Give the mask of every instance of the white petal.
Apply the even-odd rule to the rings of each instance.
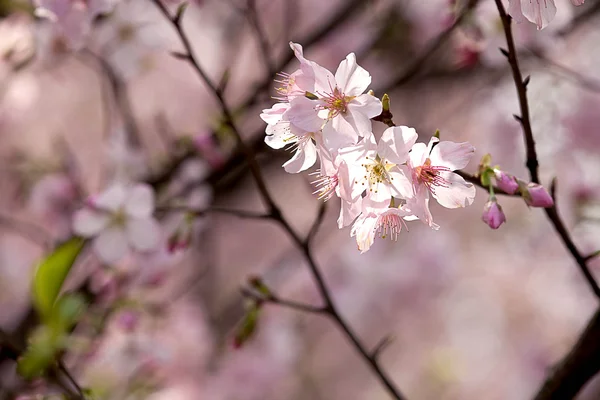
[[[348,112],[347,112],[335,118],[344,118],[353,129],[357,136],[365,137],[372,135],[372,123],[370,117],[365,114],[363,109],[361,105],[357,104],[348,104]]]
[[[155,249],[159,242],[161,233],[160,225],[158,223],[154,218],[145,218],[137,219],[129,219],[126,224],[127,239],[133,248],[139,251],[146,251]]]
[[[118,227],[110,227],[102,232],[99,236],[94,239],[93,244],[94,250],[102,261],[107,264],[113,264],[118,261],[128,253],[128,247],[127,236],[124,230]]]
[[[363,253],[369,250],[374,241],[375,235],[375,223],[377,222],[377,218],[375,214],[372,214],[367,216],[363,215],[357,219],[352,228],[351,236],[356,236],[357,245],[359,250]]]
[[[348,109],[354,114],[358,112],[364,115],[369,119],[377,116],[381,114],[382,110],[382,104],[380,100],[374,96],[367,94],[362,94],[354,99],[348,103]]]
[[[110,221],[111,216],[108,213],[87,208],[83,208],[75,213],[73,219],[73,231],[77,234],[83,237],[92,237],[97,235],[106,228]]]
[[[125,211],[128,216],[139,218],[142,218],[151,216],[154,210],[155,198],[154,191],[152,187],[146,184],[137,184],[129,190],[125,204]]]
[[[356,57],[354,53],[350,53],[339,65],[335,75],[335,79],[339,87],[346,96],[357,96],[363,93],[371,83],[371,76],[366,70],[358,65],[356,61]]]
[[[273,125],[279,122],[282,118],[284,112],[288,110],[290,106],[288,103],[276,103],[269,109],[264,109],[260,115],[261,119],[269,125]]]
[[[280,149],[290,144],[297,142],[297,138],[291,132],[290,127],[290,123],[286,121],[282,121],[275,125],[268,125],[266,129],[265,143],[270,147],[274,149]]]
[[[401,168],[397,170],[393,170],[389,172],[391,179],[392,194],[396,197],[407,199],[414,196],[413,189],[412,181],[409,177],[410,175],[405,173]]]
[[[466,167],[473,155],[475,150],[475,149],[469,142],[458,143],[447,141],[441,141],[433,148],[430,157],[433,166],[440,166],[447,167],[453,171]]]
[[[340,149],[358,143],[358,135],[352,125],[345,119],[340,116],[337,116],[327,123],[323,128],[323,142],[327,149],[328,149],[335,155]]]
[[[451,209],[465,207],[472,204],[474,200],[476,192],[474,185],[465,181],[462,177],[455,173],[449,172],[439,174],[447,181],[448,187],[439,186],[435,186],[435,190],[431,193],[441,206]]]
[[[382,159],[387,160],[394,164],[399,165],[405,163],[409,157],[409,152],[415,143],[418,136],[415,129],[404,126],[400,126],[396,127],[390,127],[385,130],[379,142],[378,153]]]
[[[525,18],[522,12],[521,5],[521,0],[509,0],[508,14],[518,23],[522,22],[526,19]]]
[[[91,199],[92,204],[98,208],[115,212],[119,210],[125,203],[127,196],[127,188],[121,183],[116,183],[111,186],[105,191],[97,196]]]
[[[313,166],[317,158],[317,154],[316,147],[310,138],[308,138],[298,143],[298,147],[293,157],[284,164],[283,165],[284,169],[289,173],[297,173],[305,170]]]
[[[341,204],[340,214],[337,221],[339,229],[341,229],[346,226],[352,223],[357,217],[361,213],[362,205],[362,198],[359,197],[356,201],[346,201],[342,199]]]
[[[409,154],[409,163],[412,168],[415,168],[424,164],[425,161],[429,154],[427,151],[427,146],[423,143],[417,143],[413,145],[411,150]]]
[[[299,97],[292,99],[290,103],[291,107],[285,114],[285,118],[299,128],[308,132],[312,132],[319,131],[325,121],[319,117],[318,110],[319,102],[315,100],[311,100],[305,97]]]

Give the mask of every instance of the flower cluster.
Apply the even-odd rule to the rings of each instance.
[[[355,55],[351,53],[340,64],[335,75],[317,63],[304,58],[301,45],[289,43],[300,63],[300,68],[290,74],[281,74],[278,103],[269,109],[264,110],[260,117],[267,123],[265,143],[276,150],[292,144],[294,156],[282,166],[288,173],[296,173],[309,169],[319,162],[318,177],[315,183],[319,198],[327,200],[336,195],[341,201],[341,210],[338,222],[340,228],[354,223],[351,232],[356,238],[359,250],[367,251],[374,241],[375,236],[397,238],[406,221],[419,219],[435,230],[440,227],[434,223],[429,207],[430,196],[447,209],[469,206],[475,198],[475,187],[453,171],[466,167],[475,149],[468,143],[455,143],[432,137],[428,144],[418,143],[415,129],[405,126],[393,126],[386,129],[378,141],[372,130],[371,119],[379,116],[384,109],[380,100],[370,93],[365,93],[371,82],[371,75],[357,64]]]

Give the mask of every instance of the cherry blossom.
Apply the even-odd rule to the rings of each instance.
[[[138,251],[149,251],[155,248],[160,238],[160,228],[157,221],[152,216],[154,209],[154,193],[151,187],[145,184],[137,184],[133,186],[126,186],[116,183],[97,196],[90,198],[86,207],[76,212],[73,223],[73,229],[77,234],[87,238],[93,238],[93,248],[102,261],[109,264],[115,263],[124,257],[130,249]]]
[[[409,178],[399,166],[407,162],[410,149],[418,139],[415,129],[404,126],[387,128],[377,144],[373,135],[366,137],[357,145],[341,149],[340,154],[348,165],[349,180],[352,186],[352,199],[357,199],[365,191],[365,200],[370,204],[378,204],[380,208],[387,208],[392,197],[408,198],[412,196],[411,182]]]
[[[270,109],[263,110],[261,117],[267,123],[265,143],[276,150],[293,144],[295,151],[294,155],[290,160],[283,164],[284,169],[290,173],[297,173],[305,170],[313,166],[317,159],[317,139],[321,145],[320,134],[320,127],[315,126],[313,131],[306,131],[298,127],[287,119],[286,112],[290,109],[290,105],[286,103],[277,103]]]
[[[299,57],[302,73],[295,77],[294,83],[302,90],[306,92],[310,101],[304,101],[297,97],[290,101],[291,107],[288,113],[289,120],[299,127],[308,131],[313,131],[317,127],[323,126],[323,133],[324,141],[328,148],[333,149],[349,143],[356,143],[360,137],[371,134],[371,123],[370,119],[380,114],[382,110],[381,101],[372,95],[364,93],[371,82],[371,77],[369,73],[357,64],[355,54],[351,53],[340,63],[335,75],[315,62],[310,62]],[[292,47],[298,56],[298,45],[291,43]]]
[[[464,168],[468,163],[475,150],[469,143],[456,143],[448,141],[440,142],[438,138],[432,137],[428,145],[417,143],[412,147],[406,170],[412,179],[414,198],[408,201],[409,207],[415,214],[431,227],[436,227],[432,220],[428,205],[429,193],[443,206],[450,209],[464,207],[472,204],[476,191],[474,185],[467,182],[460,176],[452,171]]]
[[[382,210],[372,210],[361,215],[354,224],[351,232],[351,236],[356,238],[358,249],[363,253],[369,250],[374,241],[376,236],[383,238],[389,237],[392,240],[396,241],[401,231],[403,226],[406,226],[405,218],[411,216],[412,212],[401,207],[397,208],[392,207]]]

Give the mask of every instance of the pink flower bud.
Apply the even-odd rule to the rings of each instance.
[[[484,207],[484,211],[482,215],[482,219],[490,228],[494,229],[498,229],[506,220],[505,214],[504,214],[500,205],[494,199],[487,202]]]
[[[515,177],[500,170],[494,170],[497,185],[500,189],[509,194],[515,194],[519,187]]]
[[[535,183],[529,183],[526,188],[528,193],[524,193],[524,197],[525,201],[529,206],[533,207],[537,207],[548,208],[553,206],[554,202],[552,198],[543,186]]]

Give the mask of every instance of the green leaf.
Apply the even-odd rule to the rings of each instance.
[[[57,345],[58,340],[46,326],[41,326],[31,336],[29,345],[26,350],[17,362],[17,371],[23,378],[30,379],[43,375],[54,359],[59,349]]]
[[[244,318],[241,323],[236,330],[233,343],[235,348],[239,348],[245,344],[254,334],[256,330],[260,311],[260,306],[257,302],[253,302],[248,309]]]
[[[42,318],[46,320],[50,318],[52,313],[53,308],[64,282],[74,263],[83,248],[84,240],[80,238],[74,238],[61,245],[51,254],[41,261],[36,270],[33,285],[33,301],[36,309]]]
[[[53,308],[48,324],[57,335],[67,334],[76,323],[85,310],[86,304],[82,295],[78,294],[68,294],[60,297],[56,302]]]

